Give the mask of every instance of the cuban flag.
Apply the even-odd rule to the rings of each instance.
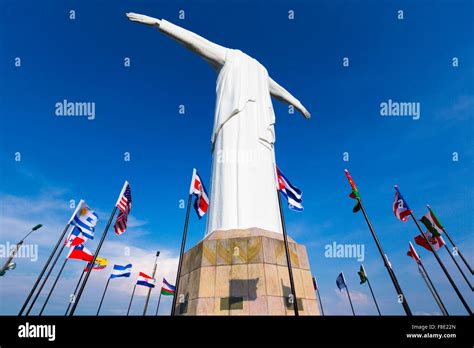
[[[70,250],[67,256],[68,259],[76,259],[85,261],[90,262],[93,260],[93,255],[88,249],[83,246],[85,245],[77,245],[70,249]]]
[[[120,265],[114,265],[110,278],[111,279],[122,277],[130,277],[131,274],[132,264],[128,264],[124,266]]]
[[[393,211],[396,217],[400,220],[404,222],[406,222],[408,219],[411,213],[411,209],[409,208],[407,203],[404,199],[400,193],[398,189],[398,186],[394,185],[395,191],[395,196],[393,206]]]
[[[291,183],[284,174],[280,171],[278,167],[276,167],[278,183],[277,189],[281,192],[288,202],[288,208],[295,211],[299,212],[303,212],[302,198],[302,194],[301,190],[291,184]]]
[[[190,195],[195,195],[196,197],[194,204],[194,208],[200,220],[203,217],[207,211],[209,207],[209,200],[206,189],[196,169],[193,169],[193,175],[190,188]]]
[[[138,285],[145,286],[150,288],[154,288],[155,286],[155,279],[149,276],[142,272],[140,272],[139,275],[138,279],[136,284]]]
[[[170,284],[164,277],[163,279],[163,283],[161,291],[161,294],[166,296],[169,295],[174,295],[175,291],[175,286]]]
[[[98,219],[98,215],[94,211],[89,208],[84,200],[81,200],[76,210],[76,212],[70,221],[70,224],[78,228],[81,232],[81,238],[92,239],[94,238],[95,227],[97,223]]]

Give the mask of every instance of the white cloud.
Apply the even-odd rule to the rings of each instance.
[[[71,214],[67,199],[62,199],[59,194],[54,196],[48,195],[41,195],[37,197],[18,197],[10,195],[1,195],[2,207],[0,214],[0,243],[17,243],[36,223],[41,223],[45,226],[28,237],[26,243],[39,245],[39,257],[37,263],[27,259],[15,258],[18,267],[1,278],[0,298],[9,300],[0,302],[0,314],[17,314],[23,302],[31,288]],[[133,228],[133,235],[117,236],[110,230],[99,255],[107,258],[109,263],[107,269],[94,271],[90,277],[78,308],[78,314],[95,314],[105,285],[114,264],[133,263],[132,278],[120,278],[112,280],[101,313],[122,315],[126,313],[132,289],[140,271],[151,275],[157,249],[161,252],[156,273],[157,285],[152,294],[153,299],[150,303],[149,313],[154,313],[153,303],[156,303],[162,277],[171,282],[175,281],[178,258],[173,251],[161,248],[158,243],[150,243],[145,246],[137,246],[134,241],[137,241],[137,233],[141,235],[150,233],[144,228],[146,222],[131,217],[129,227]],[[68,299],[77,282],[85,263],[77,260],[69,260],[44,314],[63,315],[66,308]],[[58,270],[66,254],[66,249],[62,255],[32,313],[38,312]],[[142,306],[148,289],[139,287],[136,292],[133,309]],[[98,242],[98,235],[96,239],[85,245],[93,252]],[[164,300],[163,304],[169,307],[169,301]]]

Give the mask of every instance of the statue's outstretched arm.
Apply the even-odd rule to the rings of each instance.
[[[301,103],[301,102],[285,89],[273,80],[272,78],[268,77],[269,83],[269,88],[270,94],[278,100],[294,106],[306,119],[310,119],[311,115]]]
[[[156,27],[161,31],[180,43],[187,48],[201,56],[213,66],[217,68],[225,64],[226,51],[225,47],[216,44],[192,32],[171,23],[165,20],[161,20],[151,17],[134,13],[127,13],[127,17],[132,21]]]

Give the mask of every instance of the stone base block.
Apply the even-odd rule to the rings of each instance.
[[[215,231],[184,254],[176,311],[177,315],[294,315],[293,306],[289,301],[291,291],[283,239],[283,235],[255,228],[243,230]],[[313,285],[309,262],[305,247],[289,238],[289,246],[296,293],[300,315],[320,315],[320,309]]]

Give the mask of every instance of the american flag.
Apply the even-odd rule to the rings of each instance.
[[[124,233],[127,227],[127,222],[128,216],[131,210],[132,199],[131,194],[130,184],[126,181],[123,188],[118,200],[116,206],[120,210],[114,225],[115,234],[120,235]]]

